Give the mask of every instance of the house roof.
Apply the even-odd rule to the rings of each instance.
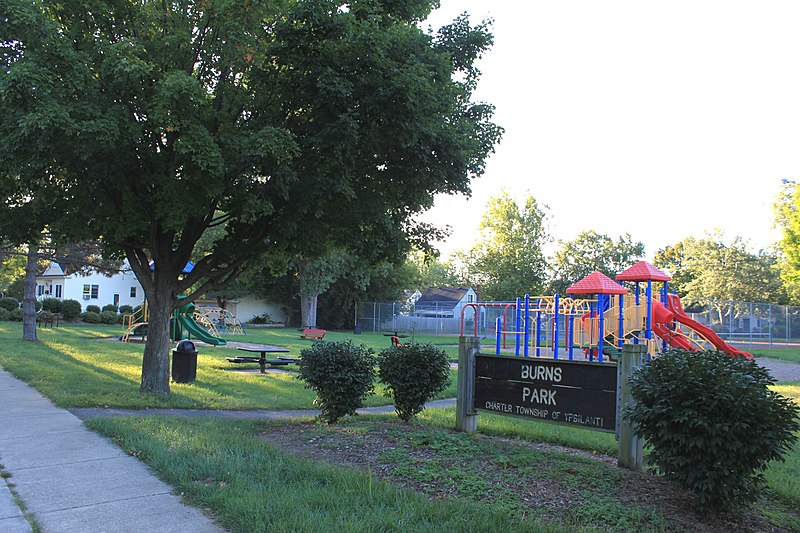
[[[470,289],[469,287],[431,287],[423,290],[422,295],[417,301],[417,305],[426,303],[427,302],[450,302],[457,303],[465,296]]]
[[[627,294],[628,291],[623,287],[599,271],[595,271],[571,286],[566,290],[567,294]]]
[[[65,277],[64,269],[62,265],[55,261],[51,261],[45,269],[41,273],[37,274],[36,278],[61,278]]]
[[[636,282],[641,281],[672,281],[671,277],[653,265],[645,261],[640,261],[635,264],[616,276],[616,281],[632,281]]]

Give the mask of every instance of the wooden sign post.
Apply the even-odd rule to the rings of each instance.
[[[637,345],[625,344],[622,348],[622,353],[618,367],[619,398],[618,407],[620,411],[635,402],[631,396],[628,379],[643,363],[646,350],[645,345]],[[618,441],[618,466],[634,470],[641,470],[643,455],[643,439],[635,434],[630,422],[620,417],[617,435]]]

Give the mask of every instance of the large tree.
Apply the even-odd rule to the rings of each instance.
[[[628,233],[615,239],[606,235],[590,230],[580,232],[575,239],[561,243],[551,262],[550,287],[549,291],[563,295],[568,287],[594,271],[599,271],[613,279],[619,273],[641,259],[644,253],[644,246],[642,242],[634,241]]]
[[[534,197],[528,195],[523,205],[519,205],[503,190],[499,195],[490,199],[479,226],[480,234],[470,251],[462,257],[466,263],[467,277],[471,284],[481,286],[483,300],[508,301],[525,294],[541,294],[545,284],[546,263],[542,248],[550,239],[546,223],[547,207],[539,204]]]
[[[401,242],[413,234],[412,215],[431,206],[434,193],[468,193],[470,179],[479,174],[501,131],[491,121],[492,106],[469,101],[479,73],[472,64],[492,42],[485,26],[472,27],[464,17],[431,36],[417,26],[436,2],[359,0],[344,4],[327,0],[283,1],[194,1],[116,0],[90,5],[72,0],[7,0],[0,4],[0,108],[0,143],[9,168],[21,176],[20,203],[58,189],[57,226],[71,230],[71,237],[101,237],[109,252],[126,256],[144,289],[152,313],[143,361],[141,389],[169,393],[169,317],[179,295],[188,291],[188,300],[232,282],[252,258],[264,252],[285,254],[300,243],[356,241]],[[223,222],[227,232],[186,276],[181,273],[205,229]]]
[[[674,245],[659,251],[655,259],[655,264],[671,272],[677,281],[675,288],[681,296],[690,299],[710,299],[717,303],[713,304],[720,314],[726,309],[729,301],[783,303],[787,301],[786,291],[780,277],[778,258],[775,254],[764,250],[754,251],[749,250],[746,242],[738,236],[728,243],[721,232],[714,231],[701,238],[689,237]]]
[[[788,295],[793,305],[800,305],[800,184],[794,181],[785,180],[774,206],[776,226],[780,228],[782,235],[779,245],[782,254],[781,261],[781,274],[785,284]]]

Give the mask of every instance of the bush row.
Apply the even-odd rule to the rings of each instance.
[[[88,305],[83,313],[79,300],[62,300],[54,298],[46,298],[36,302],[36,310],[54,314],[58,313],[65,321],[71,321],[78,318],[88,323],[102,323],[113,324],[121,322],[123,315],[133,313],[134,308],[129,305],[116,306],[112,304],[105,305],[101,308],[96,305]],[[23,313],[20,300],[12,297],[0,298],[0,321],[23,321]]]
[[[314,343],[311,348],[302,350],[298,364],[300,368],[299,378],[305,382],[306,387],[316,391],[315,404],[321,409],[321,418],[329,423],[335,423],[338,419],[355,413],[363,404],[364,398],[373,393],[376,370],[389,395],[393,398],[396,412],[402,420],[407,421],[423,410],[425,403],[448,386],[450,380],[449,363],[446,353],[429,344],[411,344],[401,347],[393,346],[381,351],[376,358],[372,349],[353,345],[352,341],[334,342],[319,340]]]

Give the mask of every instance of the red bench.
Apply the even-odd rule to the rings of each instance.
[[[323,329],[311,328],[305,328],[300,336],[301,339],[323,339],[327,331]]]

